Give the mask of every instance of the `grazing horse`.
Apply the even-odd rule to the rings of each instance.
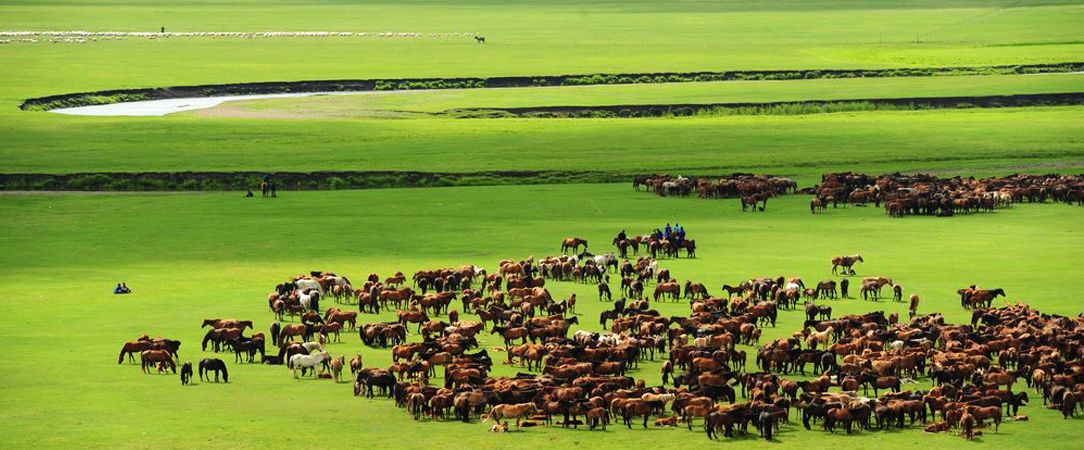
[[[844,269],[844,275],[856,275],[853,267],[857,262],[865,262],[860,254],[856,254],[852,256],[839,256],[833,257],[831,261],[832,265],[832,275],[838,275],[838,268],[841,267]]]
[[[572,250],[573,253],[580,253],[579,248],[582,244],[584,251],[586,251],[588,247],[588,241],[577,237],[570,237],[564,239],[562,243],[561,250],[562,254],[568,254],[568,250]]]
[[[193,375],[193,367],[192,362],[188,361],[183,364],[180,372],[180,376],[182,385],[188,385]]]
[[[598,283],[598,289],[599,301],[602,301],[604,297],[609,301],[612,301],[612,293],[607,283]]]
[[[214,370],[215,376],[215,383],[219,382],[219,375],[221,371],[222,381],[228,383],[228,371],[225,363],[221,359],[215,358],[203,358],[199,364],[199,375],[202,382],[205,376],[208,382],[210,379],[210,372]]]
[[[486,40],[485,36],[477,35],[478,36],[474,36],[474,38],[476,41],[476,43],[483,44],[487,41]]]
[[[316,367],[330,358],[328,351],[322,351],[315,353],[306,355],[304,354],[296,354],[290,357],[288,361],[288,368],[293,370],[295,379],[299,379],[298,370],[311,369],[314,378],[316,374]]]
[[[492,420],[499,424],[501,419],[505,419],[507,425],[507,419],[512,418],[516,418],[516,427],[519,428],[521,419],[525,417],[530,417],[537,412],[537,406],[533,403],[520,403],[516,404],[500,404],[492,407],[486,421]]]
[[[131,362],[134,362],[134,354],[140,353],[151,348],[152,342],[144,340],[139,340],[133,341],[126,342],[123,346],[118,359],[118,364],[123,363],[126,354]]]
[[[141,364],[143,372],[147,374],[149,366],[151,368],[155,367],[160,363],[164,363],[175,374],[177,373],[176,366],[170,353],[165,350],[146,350],[141,352]]]
[[[665,282],[656,285],[653,295],[654,300],[657,301],[665,295],[669,294],[674,302],[679,300],[681,292],[681,285],[676,282]]]

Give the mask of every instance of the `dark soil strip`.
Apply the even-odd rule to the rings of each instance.
[[[338,171],[334,172],[277,172],[270,175],[280,190],[316,190],[505,185],[628,182],[634,174],[626,173],[581,171],[501,171],[457,173],[378,171]],[[9,191],[191,191],[258,190],[265,173],[259,172],[173,172],[111,173],[96,172],[64,174],[0,174],[0,190]]]
[[[896,98],[878,99],[788,101],[784,102],[646,105],[566,106],[507,108],[465,108],[446,111],[440,114],[460,118],[609,118],[687,116],[702,114],[735,115],[769,115],[804,114],[855,111],[984,108],[1084,105],[1084,92],[1068,93],[1003,95],[970,97]]]
[[[622,84],[696,82],[747,80],[783,80],[833,78],[866,78],[977,75],[998,75],[1075,72],[1084,70],[1084,61],[1050,64],[963,67],[875,69],[742,71],[714,72],[676,72],[497,77],[481,78],[414,78],[267,82],[110,90],[65,94],[28,99],[20,105],[22,110],[41,110],[132,101],[178,98],[257,94],[436,89],[529,87]]]

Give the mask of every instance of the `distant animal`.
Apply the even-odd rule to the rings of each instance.
[[[562,254],[567,254],[570,249],[574,253],[579,253],[579,248],[582,244],[585,252],[588,247],[588,241],[577,237],[570,237],[564,239],[562,243],[561,250]]]
[[[487,41],[486,40],[485,36],[477,35],[473,37],[475,39],[477,43],[482,44],[483,44]]]
[[[215,382],[219,382],[219,376],[221,372],[222,381],[228,383],[228,371],[225,363],[221,359],[215,358],[203,358],[199,364],[199,375],[202,382],[205,376],[208,382],[210,378],[210,372],[214,370],[215,376]]]
[[[326,360],[330,359],[329,353],[326,351],[322,351],[308,355],[302,354],[296,354],[290,357],[288,361],[288,368],[293,370],[295,379],[299,379],[298,370],[312,369],[314,378],[316,372],[315,367],[321,364]]]
[[[856,275],[853,267],[857,262],[865,262],[860,254],[857,254],[849,256],[839,256],[833,257],[831,261],[832,265],[832,271],[833,275],[838,275],[838,268],[842,267],[843,269],[844,275]]]
[[[180,374],[181,381],[182,385],[188,385],[190,382],[193,375],[193,367],[191,362],[187,360],[182,366]]]

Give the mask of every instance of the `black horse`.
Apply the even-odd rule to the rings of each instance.
[[[757,426],[765,440],[772,441],[773,429],[775,425],[775,420],[771,413],[763,410],[759,415],[757,419]]]
[[[215,382],[219,382],[219,375],[221,371],[222,381],[228,383],[228,371],[226,365],[221,359],[215,358],[205,358],[200,361],[199,366],[199,375],[202,382],[206,373],[207,381],[210,379],[210,372],[214,370],[215,376]]]
[[[477,35],[479,36],[474,36],[474,38],[478,44],[484,44],[486,40],[487,39],[483,36]]]
[[[258,351],[261,355],[261,359],[265,354],[265,341],[261,338],[251,338],[239,337],[241,338],[234,339],[231,344],[235,353],[235,362],[239,363],[244,362],[242,355],[247,353],[247,360],[250,364],[254,362],[254,356]]]
[[[181,369],[180,374],[182,385],[188,385],[193,375],[193,367],[191,361],[184,363]]]

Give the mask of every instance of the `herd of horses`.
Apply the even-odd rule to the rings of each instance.
[[[1004,419],[1027,420],[1018,410],[1029,403],[1028,389],[1019,389],[1020,379],[1068,419],[1084,406],[1084,315],[1074,318],[1041,313],[1023,303],[991,308],[1004,289],[960,288],[961,306],[973,311],[970,325],[947,324],[941,314],[917,315],[918,296],[912,294],[909,318],[879,311],[833,317],[832,301],[849,297],[848,286],[862,255],[842,255],[831,259],[833,275],[843,274],[842,280],[824,280],[808,287],[799,277],[758,277],[723,286],[716,297],[703,282],[679,282],[653,257],[624,258],[586,254],[586,240],[570,238],[561,255],[500,261],[494,273],[473,265],[416,271],[410,278],[400,272],[386,278],[372,272],[357,287],[346,277],[320,270],[290,278],[268,294],[268,308],[277,318],[268,333],[276,351],[265,352],[265,338],[248,320],[206,319],[203,351],[234,351],[236,363],[253,362],[257,352],[261,363],[287,366],[297,379],[301,375],[341,380],[344,367],[350,367],[354,396],[388,396],[417,420],[486,420],[494,431],[542,425],[605,430],[612,420],[625,426],[701,427],[709,439],[745,437],[751,424],[763,439],[771,440],[796,417],[808,431],[817,426],[829,433],[848,433],[911,427],[919,422],[930,433],[954,430],[971,440],[989,423],[996,432]],[[556,299],[546,283],[577,282],[597,284],[600,302],[610,302],[598,319],[602,331],[577,330],[576,295]],[[176,371],[180,341],[145,336],[124,344],[118,363],[140,354],[143,370]],[[360,353],[347,363],[345,356],[333,357],[325,348],[344,330],[355,330],[366,348],[391,352],[390,367],[364,367]],[[804,309],[805,321],[789,337],[761,343],[763,327],[776,327],[781,312]],[[894,300],[902,302],[902,288],[888,277],[861,278],[861,297],[878,300],[882,286],[892,286]],[[208,357],[199,362],[200,378],[230,381],[224,361]],[[635,377],[641,363],[661,359],[662,385],[652,386]],[[689,301],[689,314],[666,316],[652,305],[682,299]],[[493,376],[494,350],[506,364],[523,368],[514,376]],[[395,309],[395,321],[358,324],[359,316]],[[611,275],[621,277],[621,297],[614,301],[609,285]],[[181,365],[182,385],[190,382],[194,368],[190,362]],[[929,390],[907,389],[923,377],[934,383]],[[502,347],[482,348],[486,338],[504,342]],[[321,308],[323,298],[332,298],[337,306]],[[286,315],[298,316],[297,323],[284,322]]]
[[[998,208],[1006,208],[1021,202],[1043,203],[1049,200],[1070,204],[1084,205],[1084,175],[1014,175],[979,179],[958,177],[942,178],[927,174],[906,175],[898,173],[878,176],[847,172],[823,174],[821,183],[810,190],[814,197],[810,202],[811,213],[825,210],[828,205],[851,204],[860,206],[871,203],[878,207],[884,204],[886,214],[895,217],[910,215],[922,215],[942,217],[980,212],[988,212]]]
[[[716,177],[699,177],[693,178],[663,174],[635,176],[633,180],[633,188],[638,191],[642,186],[660,196],[674,196],[687,197],[695,192],[700,199],[716,199],[739,198],[743,211],[764,211],[769,197],[797,192],[798,186],[796,181],[789,178],[743,173],[736,173],[728,176]]]
[[[977,307],[970,325],[947,325],[942,314],[912,315],[907,323],[881,311],[833,318],[830,305],[805,301],[806,322],[790,337],[760,345],[761,326],[775,326],[776,317],[789,296],[809,294],[799,278],[763,277],[724,287],[727,296],[691,295],[690,315],[665,317],[644,301],[619,300],[601,319],[606,332],[570,331],[577,318],[565,315],[566,309],[549,310],[552,300],[543,285],[530,288],[545,315],[536,315],[528,300],[497,290],[463,292],[463,312],[477,314],[480,321],[432,320],[419,325],[422,342],[395,341],[391,350],[394,364],[387,368],[360,368],[355,372],[354,395],[387,396],[417,419],[470,421],[475,416],[494,423],[492,431],[507,431],[513,419],[515,427],[545,425],[603,430],[612,420],[627,426],[687,426],[698,420],[709,438],[744,436],[750,423],[768,441],[797,414],[806,430],[817,424],[829,433],[905,428],[920,422],[929,433],[957,429],[964,438],[973,439],[988,422],[997,431],[1005,417],[1024,421],[1018,410],[1029,403],[1028,391],[1012,390],[1021,378],[1067,417],[1075,416],[1084,398],[1084,319],[1042,314],[1021,303],[996,309]],[[492,377],[493,360],[477,339],[486,333],[504,338],[505,364],[522,366],[523,371],[512,377]],[[641,362],[662,357],[662,385],[652,387],[629,375]],[[755,371],[746,371],[747,352],[736,345],[756,345]],[[904,389],[924,376],[935,385],[926,391]],[[785,376],[804,373],[811,366],[815,379],[798,381]],[[443,365],[443,386],[429,383]],[[965,295],[986,298],[986,291],[973,288]],[[530,266],[530,259],[511,263]],[[829,290],[821,298],[834,298]]]
[[[1007,208],[1019,202],[1043,203],[1048,200],[1069,204],[1084,205],[1084,175],[1024,175],[1018,174],[980,179],[959,177],[943,178],[928,174],[904,174],[898,173],[876,176],[851,172],[822,174],[821,184],[800,191],[814,195],[809,204],[811,213],[826,212],[829,205],[834,208],[844,205],[864,206],[871,203],[878,207],[884,206],[886,214],[896,218],[911,215],[921,215],[942,217],[992,211],[998,208]],[[738,198],[743,211],[764,211],[768,199],[773,196],[799,192],[797,182],[788,178],[740,173],[716,178],[674,176],[663,174],[634,176],[633,188],[638,191],[643,187],[657,195],[686,197],[695,192],[699,198]]]

